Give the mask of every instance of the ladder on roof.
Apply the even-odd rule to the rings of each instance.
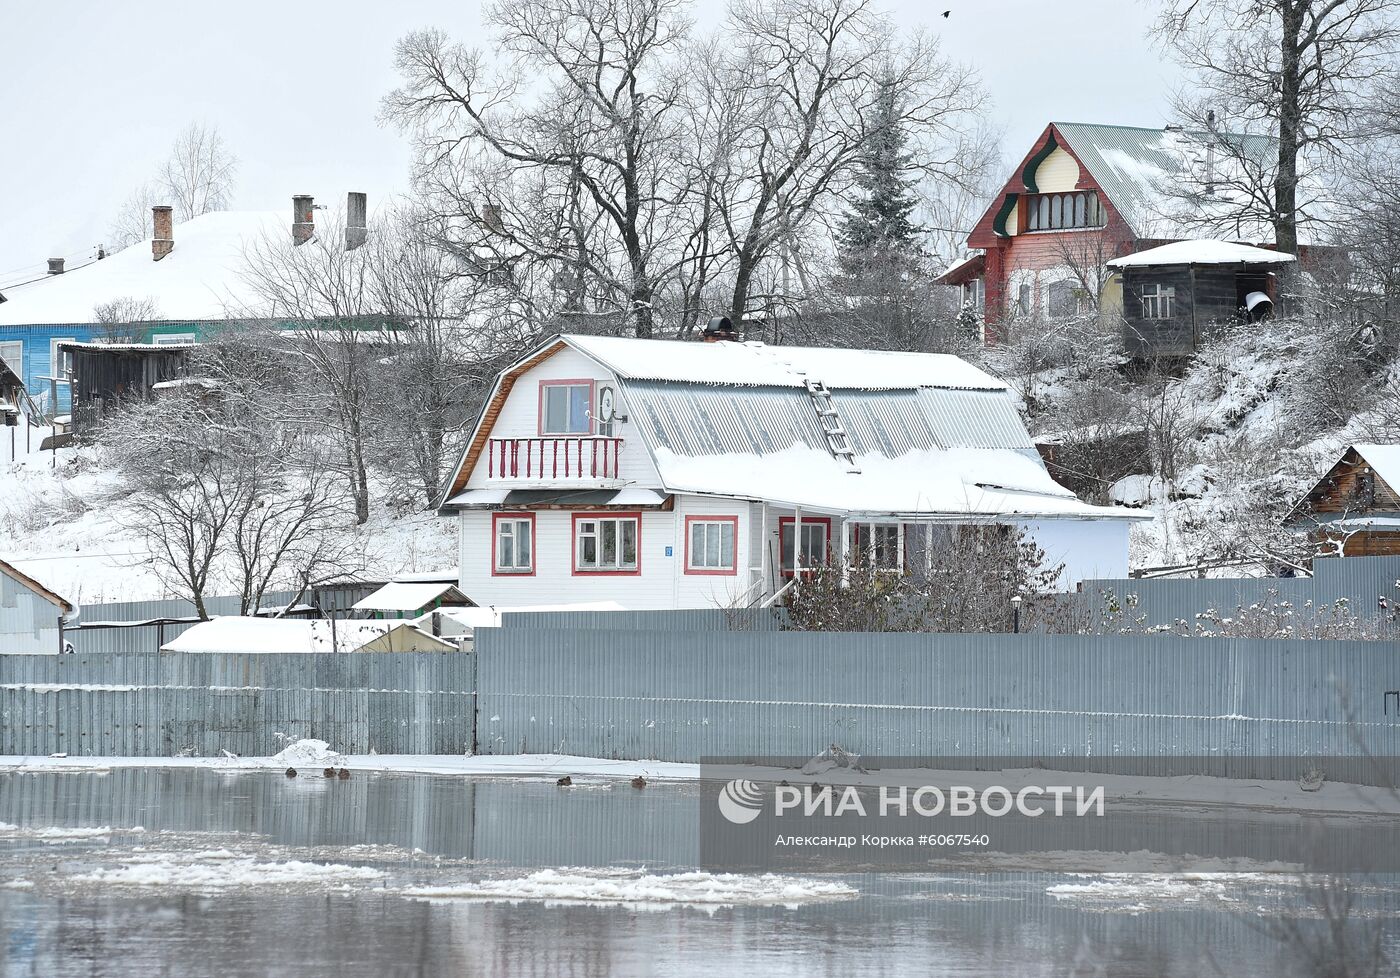
[[[826,438],[828,449],[835,458],[846,463],[847,471],[856,475],[861,471],[856,462],[853,449],[847,432],[836,409],[830,392],[821,381],[804,378],[804,383],[816,409],[820,425]]]

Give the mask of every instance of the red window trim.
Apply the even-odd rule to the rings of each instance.
[[[491,577],[535,577],[537,567],[536,558],[537,547],[536,514],[532,512],[493,512],[491,528],[490,553]],[[498,567],[496,559],[498,555],[498,523],[503,520],[513,520],[517,521],[522,519],[530,522],[530,567],[529,571],[511,570],[502,570]]]
[[[700,576],[737,576],[739,560],[738,533],[739,517],[735,515],[686,515],[684,522],[684,558],[683,573],[687,575]],[[734,564],[728,569],[692,568],[690,559],[691,551],[691,525],[696,522],[705,523],[728,523],[732,527]]]
[[[571,571],[573,577],[641,576],[642,567],[642,513],[638,511],[596,511],[592,512],[577,512],[572,515],[570,540],[571,554]],[[578,523],[580,519],[635,519],[637,527],[637,567],[632,570],[588,570],[578,568]]]
[[[804,517],[802,521],[804,525],[822,523],[826,529],[826,547],[829,559],[832,542],[832,521],[830,517]],[[778,559],[781,575],[788,578],[794,576],[794,570],[781,568],[782,555],[782,529],[785,524],[792,524],[796,522],[795,517],[780,517],[778,522],[779,526],[779,534]],[[794,556],[796,561],[799,540],[794,539]],[[804,573],[808,572],[804,568]]]
[[[576,378],[572,379],[543,379],[538,382],[537,436],[574,437],[585,437],[592,434],[595,418],[596,379],[588,378]],[[545,389],[552,386],[585,386],[589,387],[589,431],[581,433],[575,432],[547,432],[544,427],[545,415],[544,403]]]

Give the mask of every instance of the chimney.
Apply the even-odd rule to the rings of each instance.
[[[296,195],[292,198],[293,206],[293,225],[292,229],[294,245],[300,245],[311,239],[314,233],[313,197],[309,195]]]
[[[737,339],[737,335],[729,318],[722,316],[712,318],[701,333],[703,342],[710,343],[724,341],[733,341]]]
[[[347,196],[345,237],[347,251],[354,250],[365,243],[367,235],[367,223],[366,219],[367,205],[367,195],[362,192],[349,192]]]
[[[172,209],[171,205],[157,205],[152,207],[154,233],[152,243],[153,260],[158,261],[165,257],[173,250]]]
[[[65,258],[50,258],[48,261],[48,275],[60,275],[64,273]]]

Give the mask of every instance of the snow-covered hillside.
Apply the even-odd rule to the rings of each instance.
[[[171,597],[170,589],[164,584],[130,514],[130,491],[104,463],[98,450],[90,447],[61,449],[56,454],[35,452],[10,463],[8,445],[0,456],[0,556],[75,604],[83,604]],[[373,499],[369,523],[343,532],[364,560],[357,573],[367,579],[383,579],[402,572],[439,570],[456,564],[454,523],[427,512],[396,513],[382,501],[382,492]],[[48,429],[35,429],[33,443],[36,447]],[[232,593],[226,588],[213,588],[211,594]]]

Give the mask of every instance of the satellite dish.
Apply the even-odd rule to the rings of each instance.
[[[612,387],[603,387],[599,393],[599,420],[605,424],[611,423],[616,417],[615,393]]]

